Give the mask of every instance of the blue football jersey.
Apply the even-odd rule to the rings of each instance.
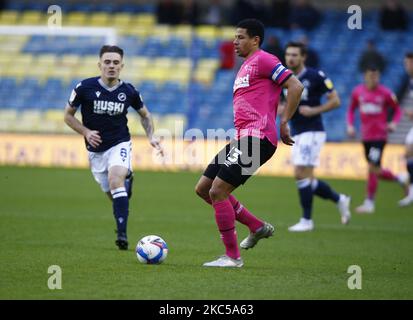
[[[140,94],[131,84],[120,81],[119,84],[113,87],[109,87],[104,84],[100,77],[93,77],[81,81],[72,92],[68,102],[72,107],[77,108],[81,107],[82,122],[84,126],[91,130],[97,130],[100,134],[102,142],[97,148],[94,148],[85,140],[87,150],[94,152],[102,152],[122,142],[129,141],[130,137],[126,116],[129,106],[137,110],[143,107],[143,102]]]
[[[322,71],[311,68],[305,68],[297,77],[302,83],[304,87],[299,105],[306,105],[312,107],[320,106],[322,96],[326,93],[334,90],[334,86],[332,82]],[[290,122],[292,135],[294,135],[309,131],[324,131],[321,114],[311,117],[306,117],[300,114],[297,109],[297,111],[293,116]],[[287,94],[284,91],[284,96]]]

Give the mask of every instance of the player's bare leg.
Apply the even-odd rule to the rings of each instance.
[[[117,226],[117,236],[116,245],[122,250],[128,250],[127,231],[127,223],[129,211],[129,201],[125,186],[125,179],[127,175],[129,170],[127,168],[120,166],[113,166],[109,168],[108,177],[113,206],[113,211]]]

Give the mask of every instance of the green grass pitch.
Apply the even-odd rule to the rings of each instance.
[[[195,196],[193,189],[200,173],[135,172],[134,194],[130,206],[129,230],[130,250],[122,253],[114,246],[115,226],[110,203],[93,179],[89,170],[0,167],[0,299],[413,299],[413,208],[398,209],[396,203],[401,196],[401,189],[395,184],[380,183],[375,214],[362,216],[353,213],[353,218],[349,226],[341,226],[336,206],[332,203],[315,199],[314,216],[315,230],[309,233],[293,234],[287,231],[288,226],[298,221],[300,212],[295,184],[292,178],[254,177],[235,193],[239,200],[253,212],[276,226],[275,237],[261,241],[254,249],[242,252],[245,265],[240,269],[201,268],[202,263],[213,259],[224,252],[216,227],[212,209]],[[139,238],[150,234],[160,235],[167,241],[170,251],[167,259],[162,265],[142,265],[137,260],[133,250]],[[351,195],[353,208],[362,201],[364,193],[364,181],[329,180],[332,186]],[[62,290],[50,290],[47,285],[50,276],[47,272],[49,265],[59,265],[62,270]],[[350,275],[347,270],[350,265],[359,265],[362,271],[362,290],[350,290],[347,285]],[[248,232],[244,226],[237,224],[239,242]]]

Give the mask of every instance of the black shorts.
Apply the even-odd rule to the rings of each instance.
[[[248,137],[244,137],[239,140],[233,140],[222,149],[215,157],[208,166],[203,174],[205,176],[211,179],[218,177],[235,187],[245,183],[257,169],[270,159],[275,152],[276,148],[267,138],[261,139],[249,136]]]
[[[386,141],[364,141],[363,143],[364,147],[365,155],[367,161],[372,164],[377,166],[381,166],[381,161],[383,153],[384,148],[386,144]]]

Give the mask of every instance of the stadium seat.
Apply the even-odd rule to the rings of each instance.
[[[17,24],[17,21],[19,16],[19,12],[17,11],[7,10],[9,11],[0,11],[0,25],[13,25]]]
[[[18,23],[22,24],[23,25],[39,25],[41,24],[46,25],[47,21],[47,16],[40,11],[24,11],[20,16]]]
[[[87,24],[88,22],[88,17],[86,13],[84,12],[70,12],[66,14],[68,15],[63,15],[62,19],[64,24],[70,26],[82,26]]]

